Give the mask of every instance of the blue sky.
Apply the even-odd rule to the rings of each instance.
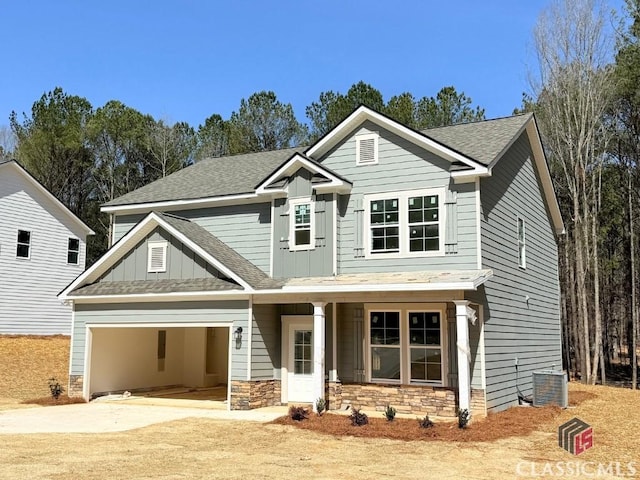
[[[488,118],[509,115],[521,102],[521,93],[527,90],[527,70],[534,66],[531,32],[541,10],[548,4],[548,0],[466,0],[354,1],[344,0],[250,1],[164,0],[84,2],[39,0],[6,2],[0,17],[0,44],[4,45],[0,83],[0,125],[7,124],[10,111],[30,112],[31,106],[42,94],[60,85],[67,93],[86,97],[96,109],[113,98],[154,117],[198,125],[215,112],[226,118],[239,107],[240,99],[262,90],[274,90],[281,102],[291,102],[299,120],[306,121],[305,108],[325,90],[344,92],[361,79],[380,90],[386,99],[408,90],[416,97],[435,95],[439,89],[450,84],[473,99],[474,104],[484,107]]]

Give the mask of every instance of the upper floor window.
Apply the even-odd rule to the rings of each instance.
[[[17,239],[17,249],[16,256],[22,258],[30,258],[30,248],[31,232],[24,230],[18,230]]]
[[[518,237],[518,265],[522,268],[526,268],[526,230],[525,223],[524,219],[518,217],[517,221]]]
[[[290,250],[309,250],[315,248],[315,223],[313,203],[310,198],[301,198],[290,200]]]
[[[80,245],[79,239],[73,238],[68,238],[68,247],[67,264],[78,264],[79,259],[79,255]]]
[[[157,241],[153,242],[148,242],[148,267],[147,271],[150,273],[166,272],[167,242],[165,241]]]
[[[375,257],[387,254],[402,255],[438,255],[443,253],[443,215],[444,189],[439,189],[431,190],[373,195],[365,197],[365,213],[366,231],[369,236],[367,255]]]
[[[356,135],[356,165],[361,165],[378,164],[378,141],[379,135],[375,133]]]

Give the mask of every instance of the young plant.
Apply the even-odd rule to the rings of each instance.
[[[396,415],[396,409],[388,404],[386,405],[384,412],[384,416],[387,420],[388,421],[393,421]]]
[[[350,416],[349,417],[353,426],[362,426],[368,424],[368,417],[365,413],[361,412],[361,409],[352,408],[352,412]]]
[[[466,428],[469,422],[470,418],[470,413],[468,409],[458,409],[457,411],[458,423],[458,427],[462,429]]]
[[[317,399],[315,404],[316,408],[317,415],[320,416],[325,412],[326,408],[326,402],[324,398],[321,397]]]
[[[64,389],[60,384],[56,378],[53,377],[49,379],[48,384],[52,398],[56,400],[61,396],[64,391]]]
[[[426,429],[434,427],[434,422],[430,420],[428,415],[427,415],[422,419],[418,419],[420,427]]]
[[[296,406],[292,405],[289,409],[289,415],[291,419],[297,421],[301,421],[308,418],[308,410],[305,408],[301,406]]]

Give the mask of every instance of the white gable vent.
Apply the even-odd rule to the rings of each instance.
[[[161,272],[166,272],[166,262],[167,242],[148,242],[148,273]]]
[[[356,165],[363,165],[378,164],[378,134],[373,133],[371,134],[356,135]]]
[[[568,405],[568,396],[567,377],[565,372],[553,370],[546,370],[542,371],[537,371],[533,372],[533,406],[557,405],[565,409]]]

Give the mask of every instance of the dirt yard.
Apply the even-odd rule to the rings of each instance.
[[[571,384],[572,397],[580,400],[579,405],[542,418],[531,409],[523,408],[511,415],[518,425],[505,424],[502,428],[515,430],[532,423],[529,433],[491,441],[411,441],[328,435],[284,424],[263,424],[197,419],[175,421],[121,433],[6,435],[0,436],[0,479],[101,479],[105,478],[166,479],[256,478],[273,479],[287,478],[330,479],[410,478],[493,479],[516,478],[558,478],[557,461],[566,467],[583,468],[586,475],[572,474],[570,478],[632,478],[630,472],[640,479],[640,436],[637,432],[640,392],[609,387],[595,387]],[[68,339],[53,339],[48,343],[35,339],[36,346],[31,346],[21,354],[18,347],[7,347],[10,339],[0,337],[1,385],[11,385],[10,370],[22,379],[20,386],[26,397],[48,394],[46,381],[51,374],[66,379],[60,368],[66,368]],[[576,416],[593,426],[595,446],[577,458],[557,446],[557,429],[559,425]],[[40,350],[59,353],[47,362],[33,359]],[[15,407],[17,387],[1,394]],[[46,368],[41,375],[26,375],[35,364]],[[63,359],[64,365],[53,366],[54,358]],[[600,463],[603,475],[593,474]],[[634,462],[635,473],[628,469],[629,462]],[[30,387],[26,379],[33,376],[33,382]],[[17,358],[22,355],[25,363],[21,365]],[[6,362],[8,353],[16,357]],[[473,429],[482,428],[479,421]]]

